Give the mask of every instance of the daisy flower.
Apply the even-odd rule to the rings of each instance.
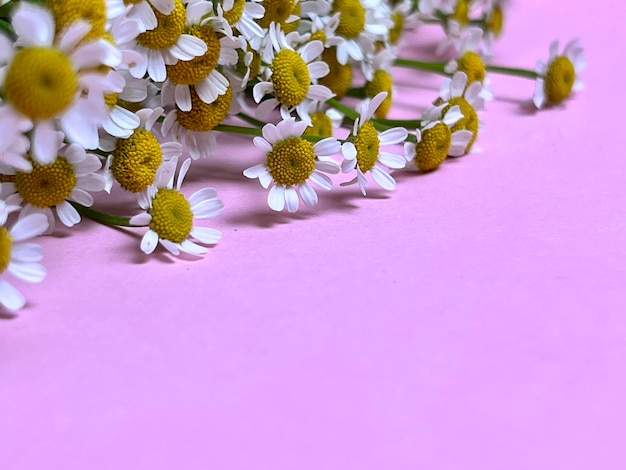
[[[362,65],[363,74],[366,80],[364,88],[365,95],[369,98],[372,99],[380,93],[385,91],[386,97],[381,102],[375,111],[375,116],[382,119],[386,117],[391,107],[394,91],[393,78],[390,72],[392,66],[396,59],[396,54],[389,48],[383,48],[376,53],[370,63],[363,62]]]
[[[128,138],[119,138],[112,144],[107,143],[106,148],[110,148],[112,152],[107,159],[104,171],[104,175],[106,182],[105,191],[110,192],[114,180],[118,182],[122,188],[128,191],[137,193],[144,190],[154,183],[157,171],[163,162],[182,155],[182,145],[178,142],[168,142],[160,143],[151,129],[163,113],[163,108],[139,110],[136,114],[139,121],[139,125]]]
[[[143,31],[155,29],[158,25],[158,15],[167,15],[171,14],[175,7],[174,0],[134,0],[130,1],[124,0],[107,0],[110,4],[110,9],[116,12],[124,8],[128,8],[128,17],[135,20],[140,24]]]
[[[341,166],[343,173],[350,173],[356,169],[357,175],[350,181],[342,184],[342,186],[358,183],[362,194],[366,196],[366,190],[369,184],[365,174],[370,174],[376,183],[384,189],[391,190],[395,188],[396,184],[393,178],[380,164],[396,169],[404,168],[406,162],[403,156],[380,151],[380,145],[392,145],[404,142],[408,134],[405,128],[398,127],[385,130],[379,134],[371,120],[377,109],[387,96],[387,92],[381,92],[370,101],[362,103],[360,107],[360,117],[355,120],[352,132],[348,139],[341,147],[344,160]]]
[[[226,0],[222,3],[218,3],[217,8],[218,17],[224,20],[224,27],[229,29],[231,37],[233,29],[239,32],[245,39],[249,43],[255,40],[258,40],[264,36],[265,30],[255,21],[263,18],[265,11],[262,0]]]
[[[142,33],[134,40],[129,42],[127,47],[134,49],[141,54],[142,60],[130,68],[131,74],[137,78],[142,78],[147,74],[154,82],[163,82],[166,78],[166,65],[176,64],[179,60],[188,61],[196,57],[201,56],[207,52],[207,45],[201,38],[185,33],[188,13],[185,4],[180,0],[174,0],[174,9],[168,14],[164,14],[157,10],[153,11],[157,19],[157,26]],[[198,2],[191,2],[192,6]]]
[[[59,34],[55,43],[55,26],[53,17],[47,9],[29,2],[19,2],[12,15],[12,24],[17,36],[15,45],[5,40],[0,41],[0,87],[4,93],[5,101],[0,106],[0,129],[14,129],[13,120],[27,120],[32,124],[31,143],[31,153],[34,160],[44,164],[52,162],[56,155],[56,132],[59,128],[71,142],[75,142],[88,149],[95,149],[98,144],[98,128],[103,119],[104,99],[103,93],[121,91],[116,84],[111,82],[111,77],[95,71],[99,66],[116,67],[121,61],[121,54],[114,46],[102,39],[85,42],[81,42],[91,26],[87,22],[77,21]]]
[[[56,149],[57,157],[51,163],[41,164],[31,160],[32,171],[17,171],[9,173],[4,177],[9,181],[2,183],[0,196],[12,205],[23,206],[19,216],[23,217],[35,213],[44,214],[48,221],[48,234],[54,230],[55,222],[53,208],[63,225],[70,227],[81,221],[80,215],[69,201],[75,202],[88,207],[94,204],[94,197],[89,193],[103,190],[105,186],[105,180],[102,175],[95,173],[102,166],[99,159],[96,155],[86,152],[79,144],[61,144],[59,132]]]
[[[467,75],[463,72],[459,71],[454,74],[451,78],[445,78],[442,83],[440,93],[440,101],[447,102],[450,107],[458,104],[462,116],[452,128],[453,132],[457,130],[465,129],[471,131],[472,137],[468,143],[464,153],[469,153],[472,148],[479,131],[481,124],[477,112],[484,109],[484,99],[482,95],[482,84],[476,80],[468,85]],[[447,110],[444,107],[443,114]]]
[[[181,191],[182,184],[191,164],[191,159],[185,160],[181,166],[175,188],[174,181],[178,158],[176,157],[160,166],[155,181],[145,192],[138,194],[138,203],[145,211],[131,218],[130,223],[137,226],[148,226],[149,228],[142,238],[140,246],[142,251],[147,254],[151,254],[159,243],[171,253],[178,256],[182,252],[198,256],[206,253],[208,249],[191,240],[190,236],[202,244],[215,244],[222,236],[221,232],[212,228],[194,226],[194,219],[204,219],[214,217],[222,213],[224,205],[213,188],[203,188],[193,193],[189,198],[185,197]]]
[[[578,74],[585,68],[585,61],[583,55],[583,49],[579,42],[579,38],[573,38],[565,47],[562,54],[559,54],[559,43],[557,39],[550,44],[548,62],[538,61],[536,68],[537,78],[535,84],[535,91],[533,99],[535,106],[539,109],[547,105],[553,105],[560,104],[571,95],[572,91],[580,91],[583,87],[583,83]]]
[[[23,307],[25,303],[25,298],[15,287],[4,278],[5,272],[20,280],[32,283],[42,282],[46,275],[46,269],[38,263],[43,257],[43,251],[40,245],[27,241],[44,233],[48,227],[48,220],[43,214],[33,214],[20,218],[9,230],[5,226],[8,214],[17,208],[7,206],[4,201],[0,201],[0,276],[0,305],[11,310],[17,310]]]
[[[447,156],[455,157],[464,155],[467,146],[472,136],[472,132],[463,129],[457,130],[451,130],[463,117],[458,105],[449,106],[448,102],[432,108],[425,112],[421,125],[421,129],[416,129],[416,143],[406,142],[404,146],[405,157],[408,162],[413,161],[418,169],[422,171],[435,171]]]
[[[251,179],[257,178],[264,189],[270,188],[268,195],[268,205],[272,210],[281,211],[286,207],[288,212],[296,212],[299,207],[298,193],[306,205],[313,206],[318,202],[318,196],[311,182],[326,190],[332,189],[332,181],[325,173],[337,174],[340,167],[329,157],[340,151],[340,145],[337,139],[330,137],[313,143],[301,137],[308,124],[305,120],[297,122],[291,116],[275,125],[268,123],[262,129],[263,137],[254,137],[254,145],[266,154],[266,162],[244,170],[243,175]]]
[[[260,103],[257,108],[256,117],[262,119],[279,105],[283,119],[288,118],[293,108],[303,120],[309,120],[308,109],[313,102],[321,101],[325,102],[334,95],[328,87],[317,84],[317,79],[328,74],[329,68],[327,64],[318,59],[324,48],[323,43],[318,40],[311,41],[295,50],[289,39],[280,29],[279,25],[271,24],[269,31],[270,41],[265,48],[263,55],[263,61],[271,65],[265,69],[265,80],[256,84],[253,89],[254,102]],[[269,94],[274,96],[261,102],[262,98]]]

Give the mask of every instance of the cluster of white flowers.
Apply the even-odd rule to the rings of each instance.
[[[501,33],[507,7],[506,0],[96,0],[87,1],[4,0],[0,3],[0,263],[0,270],[34,283],[44,278],[41,247],[23,240],[54,231],[56,219],[70,228],[87,215],[107,224],[146,228],[139,248],[148,255],[160,244],[171,253],[201,255],[222,236],[217,230],[196,225],[196,220],[218,216],[224,208],[214,188],[203,188],[186,197],[180,185],[196,159],[212,157],[218,147],[218,131],[253,134],[259,163],[243,171],[244,177],[260,179],[270,210],[297,212],[300,199],[310,207],[318,202],[317,188],[331,190],[334,174],[345,174],[342,186],[357,184],[364,197],[372,181],[387,191],[397,186],[391,171],[412,168],[422,171],[434,171],[445,158],[470,154],[480,129],[479,112],[493,95],[488,82],[489,70],[533,78],[537,86],[532,100],[539,107],[561,103],[581,86],[579,73],[584,65],[580,43],[572,40],[560,55],[557,42],[550,47],[550,57],[533,70],[511,69],[491,65],[491,47]],[[408,66],[433,71],[444,76],[439,97],[430,97],[422,119],[404,122],[387,119],[395,97],[392,70],[393,66]],[[437,52],[448,56],[446,62],[424,62],[401,57],[406,30],[433,23],[440,25],[444,33]],[[126,217],[109,216],[94,209],[94,192],[104,197],[115,190],[135,193],[137,204]],[[25,300],[10,284],[0,279],[0,304],[10,309],[20,308]],[[345,126],[348,136],[340,140],[333,135],[338,126]],[[3,227],[12,217],[12,229]]]

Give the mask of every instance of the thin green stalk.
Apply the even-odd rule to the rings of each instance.
[[[261,128],[266,124],[266,123],[256,119],[244,113],[239,113],[235,116],[242,120],[256,127]]]
[[[85,216],[89,218],[107,225],[113,226],[134,227],[136,226],[130,224],[130,218],[128,217],[117,216],[101,212],[94,209],[73,201],[68,201],[78,212]]]
[[[535,71],[527,69],[510,67],[506,67],[491,65],[487,65],[486,70],[490,72],[509,75],[516,76],[524,78],[537,79],[538,75]]]
[[[415,129],[421,127],[421,120],[399,119],[373,119],[374,122],[389,127],[389,128],[394,127],[403,127],[409,129]]]
[[[262,136],[262,130],[256,127],[255,128],[249,127],[240,126],[232,125],[220,124],[216,126],[215,125],[214,130],[239,134],[246,135],[258,136]]]
[[[428,71],[448,76],[449,74],[445,71],[445,67],[446,63],[442,62],[430,62],[414,60],[413,59],[397,58],[394,65],[398,66],[420,70]]]

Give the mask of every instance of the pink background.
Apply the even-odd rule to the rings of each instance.
[[[585,2],[531,0],[513,2],[504,38],[496,45],[497,63],[533,67],[553,39],[581,36],[587,54],[586,89],[563,107],[534,114],[522,103],[532,95],[532,81],[492,76],[499,99],[489,103],[478,144],[484,152],[448,162],[432,174],[399,173],[396,193],[375,190],[365,199],[351,186],[320,195],[320,206],[291,215],[272,213],[266,206],[266,191],[240,174],[262,157],[247,138],[223,136],[218,157],[195,164],[185,187],[187,194],[204,184],[216,186],[227,212],[207,225],[223,230],[225,238],[201,260],[174,259],[162,253],[148,258],[139,252],[140,231],[111,230],[88,221],[43,240],[48,277],[42,285],[18,285],[30,302],[18,315],[0,314],[0,469],[216,469],[220,470],[421,469],[626,469],[626,337],[625,158],[622,144],[625,64],[622,49],[626,8],[621,1]],[[394,115],[415,117],[436,95],[438,76],[396,74],[399,98]],[[430,48],[439,31],[427,26],[416,35]],[[101,197],[101,209],[120,207]]]

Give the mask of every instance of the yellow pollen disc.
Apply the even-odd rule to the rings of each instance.
[[[296,30],[300,22],[300,19],[294,21],[281,24],[282,30],[286,33],[292,32]],[[300,1],[295,2],[292,10],[291,15],[294,15],[300,17],[301,11]]]
[[[325,112],[321,111],[317,111],[310,115],[311,119],[311,124],[305,129],[304,134],[321,136],[322,137],[331,137],[333,134],[332,120],[330,118]]]
[[[469,152],[475,141],[478,133],[479,123],[478,116],[473,106],[463,97],[455,97],[448,100],[449,105],[441,111],[443,116],[451,106],[458,105],[463,116],[451,129],[452,132],[465,129],[471,131],[472,135],[465,149],[465,153]]]
[[[225,94],[221,95],[213,102],[209,104],[202,101],[197,94],[194,88],[190,88],[192,104],[192,108],[188,113],[177,108],[177,118],[180,125],[189,130],[197,132],[205,132],[210,130],[222,122],[229,110],[232,102],[232,90],[229,85]]]
[[[462,25],[466,25],[469,21],[469,0],[459,0],[456,6],[454,11],[451,16],[454,20],[458,21]]]
[[[271,78],[274,89],[274,93],[279,102],[288,106],[292,106],[300,104],[305,98],[311,83],[308,67],[306,63],[298,53],[289,49],[283,49],[276,54],[271,64],[272,74]]]
[[[78,87],[78,80],[70,59],[60,51],[55,49],[39,47],[21,49],[14,57],[7,72],[4,85],[6,99],[22,114],[33,120],[53,118],[65,110],[74,100]]]
[[[220,53],[221,47],[218,36],[210,26],[204,26],[194,25],[186,29],[186,33],[197,37],[203,40],[207,45],[207,52],[201,56],[193,58],[192,60],[186,61],[179,60],[176,64],[166,66],[168,78],[176,84],[187,85],[193,85],[199,82],[205,78],[213,71],[217,64]]]
[[[297,185],[306,181],[313,172],[315,163],[315,156],[313,152],[313,143],[297,137],[290,137],[276,143],[271,151],[267,153],[267,159],[266,163],[273,179],[276,183],[288,186]]]
[[[486,73],[485,69],[485,65],[481,57],[476,53],[472,51],[466,51],[458,60],[458,70],[466,73],[467,77],[467,86],[475,81],[483,82]]]
[[[183,194],[176,190],[167,188],[160,188],[155,195],[152,201],[152,207],[149,211],[152,218],[149,225],[152,230],[158,234],[159,238],[171,241],[175,243],[180,243],[188,237],[193,227],[193,214],[191,210],[190,204]]]
[[[41,165],[31,160],[33,169],[30,173],[22,172],[16,172],[15,179],[16,190],[25,202],[40,208],[56,206],[62,202],[70,195],[76,184],[76,177],[74,167],[63,156],[58,156],[53,163],[45,165]]]
[[[492,32],[497,39],[500,36],[502,32],[504,20],[502,8],[499,6],[495,6],[492,11],[490,16],[486,19],[486,26],[487,30]]]
[[[15,180],[15,175],[8,175],[0,174],[0,183],[10,182],[14,182]]]
[[[57,0],[46,0],[45,5],[51,12],[54,18],[57,34],[78,20],[83,20],[91,23],[91,29],[86,35],[84,40],[91,40],[103,37],[106,29],[107,9],[105,0],[65,0],[61,1]]]
[[[186,22],[186,10],[181,0],[174,0],[174,10],[168,15],[164,15],[157,10],[153,9],[157,19],[157,26],[153,29],[140,34],[137,39],[140,44],[147,48],[156,50],[168,48],[176,43],[178,39],[184,31]]]
[[[4,272],[8,266],[10,262],[11,256],[11,244],[12,240],[6,228],[0,226],[0,273]]]
[[[354,138],[353,143],[357,152],[357,163],[362,173],[364,173],[370,170],[377,161],[379,154],[380,141],[376,129],[371,121],[366,121],[360,128]]]
[[[318,83],[327,87],[336,95],[335,98],[340,99],[345,96],[351,85],[353,76],[352,67],[350,64],[343,65],[338,62],[336,56],[336,47],[325,48],[322,54],[322,60],[328,64],[330,70],[328,74],[318,80]]]
[[[387,92],[387,95],[375,112],[375,116],[380,119],[385,118],[389,112],[392,102],[392,86],[393,82],[390,74],[384,70],[380,69],[375,72],[371,81],[366,83],[364,91],[367,97],[373,98],[379,93],[383,91]]]
[[[326,31],[322,29],[320,29],[311,34],[310,41],[317,40],[321,41],[324,45],[326,43],[327,37]]]
[[[570,94],[575,81],[576,76],[575,69],[570,59],[565,56],[558,56],[550,63],[544,81],[544,89],[548,102],[555,104],[560,103],[567,98]]]
[[[109,94],[105,94],[104,97],[104,101],[106,105],[110,108],[113,108],[117,103],[119,95],[119,93],[113,93]]]
[[[233,7],[229,10],[224,12],[224,17],[231,26],[241,19],[244,11],[246,0],[234,0]]]
[[[126,5],[137,4],[139,4],[146,0],[124,0],[124,2],[122,2]]]
[[[396,44],[398,41],[404,29],[404,17],[400,12],[396,12],[392,14],[393,26],[389,31],[389,39],[392,44]]]
[[[235,66],[238,73],[240,73],[242,76],[246,74],[247,68],[244,61],[244,56],[246,52],[252,52],[253,57],[251,62],[249,66],[250,71],[249,76],[251,78],[257,77],[260,71],[261,59],[260,55],[254,51],[244,51],[241,49],[237,49],[238,56],[239,60]]]
[[[294,8],[294,0],[264,0],[263,5],[265,8],[265,13],[263,17],[255,21],[263,28],[269,28],[270,23],[274,22],[283,26],[291,14]]]
[[[353,38],[359,35],[364,30],[365,24],[365,9],[360,0],[336,0],[333,4],[332,13],[340,12],[340,19],[339,24],[335,33],[346,38]]]
[[[131,136],[127,139],[118,139],[116,143],[116,147],[112,154],[113,158],[111,166],[111,170],[114,177],[120,184],[123,189],[132,192],[139,192],[145,189],[154,182],[156,172],[162,161],[162,152],[160,144],[152,132],[142,128],[135,130]]]
[[[451,143],[451,129],[445,124],[440,122],[433,127],[422,132],[422,140],[416,144],[416,148],[414,161],[417,167],[422,171],[431,171],[436,169],[446,159]]]

